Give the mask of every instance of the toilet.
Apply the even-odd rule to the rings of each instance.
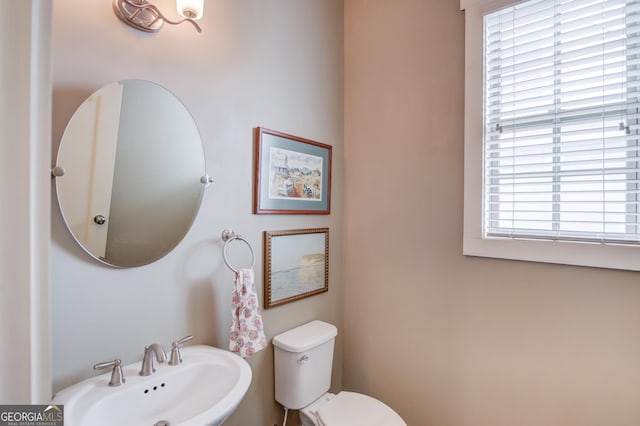
[[[327,393],[330,387],[334,345],[337,329],[333,324],[315,320],[282,333],[273,338],[275,373],[275,399],[287,409],[299,410],[300,418],[303,426],[351,426],[356,425],[379,426],[407,426],[398,414],[384,403],[364,394],[342,391],[336,394]]]

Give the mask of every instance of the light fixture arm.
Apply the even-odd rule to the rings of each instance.
[[[172,21],[166,18],[155,5],[151,4],[145,0],[113,0],[113,8],[115,13],[122,21],[135,28],[147,32],[156,32],[160,30],[164,22],[174,25],[180,24],[186,21],[191,23],[198,32],[202,32],[200,27],[192,18],[187,18],[177,21]]]

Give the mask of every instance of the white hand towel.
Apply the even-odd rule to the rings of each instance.
[[[229,350],[237,353],[244,358],[248,357],[267,346],[256,288],[254,281],[254,273],[252,269],[247,268],[243,268],[236,273],[236,277],[232,294],[232,321],[230,333],[230,337]]]

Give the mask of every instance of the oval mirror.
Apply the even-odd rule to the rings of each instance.
[[[192,116],[178,98],[161,86],[144,80],[124,80],[101,88],[84,101],[73,115],[64,132],[57,157],[57,170],[64,169],[63,175],[56,177],[57,196],[64,220],[73,237],[88,254],[107,264],[119,267],[141,266],[156,261],[170,252],[184,237],[194,221],[202,199],[206,178],[204,153],[200,135]]]

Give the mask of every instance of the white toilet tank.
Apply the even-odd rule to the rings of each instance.
[[[316,320],[277,335],[273,339],[274,348],[275,380],[275,399],[286,408],[293,409],[299,409],[308,405],[328,391],[330,387],[334,345],[337,329],[334,325]]]

